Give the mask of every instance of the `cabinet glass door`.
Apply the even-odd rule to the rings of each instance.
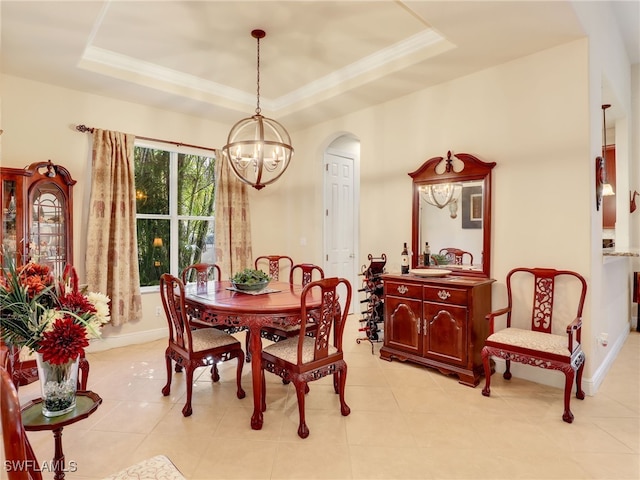
[[[17,212],[16,199],[16,182],[13,180],[3,180],[2,185],[2,210],[3,214],[2,219],[2,257],[4,262],[15,259],[17,254],[17,223],[16,216]]]
[[[50,183],[41,183],[32,190],[31,197],[31,216],[29,246],[30,259],[50,266],[55,276],[61,276],[67,262],[66,254],[67,250],[67,244],[65,218],[66,207],[65,202],[65,196],[57,185]]]

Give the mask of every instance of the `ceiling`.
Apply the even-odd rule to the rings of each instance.
[[[356,1],[127,1],[40,1],[4,0],[0,2],[2,73],[230,123],[252,114],[256,108],[256,41],[249,33],[259,27],[267,32],[260,44],[260,104],[263,115],[276,119],[292,130],[338,116],[583,37],[584,33],[569,1]],[[631,63],[640,62],[640,1],[611,1],[625,39]]]

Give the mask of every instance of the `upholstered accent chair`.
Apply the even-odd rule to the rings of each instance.
[[[563,420],[572,424],[574,417],[570,409],[571,392],[574,381],[576,385],[576,397],[582,400],[585,396],[581,386],[585,357],[581,343],[582,314],[587,288],[586,280],[579,274],[573,271],[544,268],[515,268],[508,273],[506,279],[508,302],[506,307],[495,311],[487,315],[489,326],[489,335],[481,352],[485,374],[485,386],[482,391],[483,396],[490,396],[491,367],[490,360],[491,356],[505,359],[506,369],[503,375],[504,379],[510,380],[512,376],[510,371],[511,361],[547,369],[560,370],[565,376]],[[496,318],[506,315],[506,328],[499,329],[496,324]],[[515,323],[523,317],[515,315],[523,311],[529,314],[528,326],[524,325],[525,320]],[[558,308],[554,300],[561,297],[562,308]],[[533,290],[532,298],[524,293]],[[568,305],[575,306],[575,310],[565,307]]]

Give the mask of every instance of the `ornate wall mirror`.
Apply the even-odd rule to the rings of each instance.
[[[449,150],[446,157],[435,157],[428,160],[416,171],[409,173],[413,180],[412,241],[411,268],[446,268],[456,274],[490,277],[491,245],[491,171],[496,164],[484,162],[472,155],[463,153],[453,155]],[[430,247],[429,265],[424,264],[425,243]]]

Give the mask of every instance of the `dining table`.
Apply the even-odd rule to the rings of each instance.
[[[203,323],[214,326],[222,326],[239,330],[247,329],[249,333],[249,351],[251,362],[254,408],[251,420],[251,429],[260,430],[263,424],[262,398],[262,373],[261,358],[262,346],[261,329],[266,326],[286,326],[300,324],[301,318],[301,300],[302,286],[278,281],[271,281],[266,288],[260,291],[248,292],[235,289],[230,281],[209,281],[206,286],[189,283],[185,287],[185,307],[190,318],[197,319],[199,325]],[[314,289],[307,295],[307,309],[310,316],[315,316],[321,305],[320,293]]]

